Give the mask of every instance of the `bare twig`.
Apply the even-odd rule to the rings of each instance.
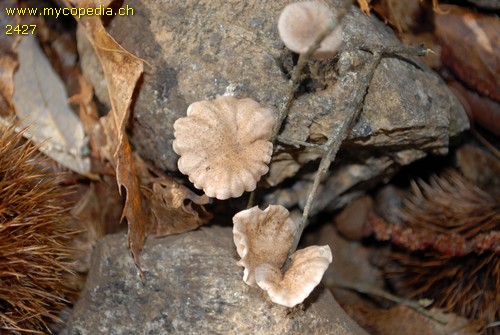
[[[368,52],[373,54],[378,53],[384,56],[390,56],[394,55],[403,54],[414,56],[426,56],[431,50],[422,45],[417,46],[397,45],[381,45],[367,44],[363,44],[356,49]]]
[[[246,209],[248,209],[254,206],[255,200],[255,191],[252,191],[250,194],[249,198],[247,202]]]
[[[325,145],[325,152],[322,158],[304,209],[301,222],[299,228],[299,233],[293,246],[290,252],[291,253],[295,251],[302,233],[308,222],[308,218],[318,190],[319,185],[323,177],[327,172],[339,149],[341,144],[345,139],[352,128],[354,122],[358,117],[362,109],[364,98],[367,90],[375,72],[375,70],[381,59],[381,54],[376,53],[367,66],[366,70],[364,71],[365,77],[362,81],[362,85],[358,87],[354,95],[354,101],[351,108],[346,111],[347,115],[346,120],[333,130],[333,131]]]
[[[322,147],[314,144],[307,144],[303,142],[289,139],[280,139],[283,143],[308,147],[315,147],[325,150],[323,156],[303,213],[302,219],[295,243],[290,252],[295,251],[302,232],[306,225],[321,180],[328,170],[338,151],[342,142],[344,141],[362,109],[364,98],[377,66],[384,55],[407,54],[419,56],[427,54],[430,50],[423,47],[412,47],[396,45],[394,46],[386,46],[362,45],[357,49],[371,52],[373,56],[365,72],[365,77],[361,85],[356,92],[354,103],[351,103],[352,108],[347,111],[347,119],[337,128],[335,128],[328,140]],[[340,11],[336,20],[331,20],[329,25],[316,39],[313,45],[310,46],[306,53],[300,55],[298,62],[292,73],[292,77],[290,81],[289,89],[284,101],[279,108],[277,121],[274,127],[271,141],[274,145],[277,139],[283,123],[287,116],[293,101],[295,93],[299,87],[304,68],[310,59],[312,54],[319,48],[322,42],[337,26],[337,20],[339,25],[351,6],[351,1],[346,1],[344,6]],[[249,199],[253,200],[253,196]]]
[[[398,297],[390,293],[376,287],[375,287],[360,283],[351,283],[341,282],[335,281],[334,286],[342,288],[347,289],[353,290],[357,292],[374,296],[377,296],[396,303],[402,305],[407,306],[441,324],[446,325],[448,322],[447,316],[442,313],[434,312],[429,311],[422,306],[419,302]]]
[[[487,324],[485,328],[487,328],[500,327],[500,321],[494,321],[496,322],[492,322],[488,324]]]
[[[473,136],[475,136],[478,141],[483,145],[498,159],[500,159],[500,150],[499,150],[477,131],[474,126],[471,126],[470,131]]]
[[[345,121],[335,128],[324,146],[325,152],[322,158],[304,209],[302,218],[296,240],[290,251],[292,254],[296,249],[301,235],[308,223],[308,219],[321,181],[328,171],[331,164],[335,159],[337,153],[342,143],[347,137],[354,124],[362,110],[364,99],[376,69],[381,60],[384,55],[403,54],[418,56],[427,54],[428,50],[422,46],[415,47],[401,46],[372,46],[374,47],[362,46],[373,55],[363,72],[363,78],[360,80],[361,84],[355,92],[353,101],[345,112],[347,115]]]
[[[345,1],[336,18],[331,20],[328,27],[317,37],[315,41],[304,54],[300,54],[298,62],[294,68],[292,73],[292,77],[289,83],[289,88],[283,103],[279,107],[277,120],[273,129],[271,140],[274,146],[274,150],[276,150],[276,146],[274,145],[277,139],[283,123],[287,116],[290,108],[294,99],[295,94],[300,84],[304,68],[310,59],[313,53],[320,47],[322,42],[342,21],[352,3],[351,1]],[[247,209],[253,206],[255,196],[254,192],[252,192],[247,203]],[[298,143],[298,141],[292,145],[313,146],[315,145],[304,144],[304,142]],[[288,140],[288,142],[295,141],[293,140]]]
[[[300,54],[297,65],[293,68],[292,77],[289,86],[288,92],[286,96],[284,101],[280,107],[278,113],[278,117],[275,125],[273,130],[273,134],[270,141],[274,143],[284,121],[288,114],[290,108],[293,101],[294,96],[300,84],[303,71],[305,66],[308,62],[311,56],[320,46],[322,41],[326,37],[334,30],[336,26],[336,20],[331,20],[329,25],[327,29],[320,34],[316,39],[314,44],[310,46],[306,53]]]
[[[297,147],[308,147],[320,149],[325,150],[325,145],[319,144],[310,143],[302,141],[286,138],[279,136],[278,135],[277,140],[278,141],[284,144],[291,145]]]
[[[330,21],[329,26],[318,36],[314,42],[304,54],[300,54],[297,65],[294,67],[291,80],[290,79],[289,89],[284,101],[279,108],[277,121],[273,130],[273,134],[270,141],[274,144],[279,133],[283,123],[287,116],[290,108],[294,99],[295,94],[300,84],[303,71],[306,65],[315,51],[320,48],[322,41],[341,23],[343,18],[351,5],[351,1],[346,1],[344,6],[340,11],[336,18]]]

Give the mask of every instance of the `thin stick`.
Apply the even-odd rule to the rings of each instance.
[[[285,97],[284,101],[279,108],[277,121],[273,129],[273,134],[270,141],[274,144],[284,121],[288,114],[290,108],[294,99],[295,94],[300,84],[303,71],[306,65],[315,51],[320,47],[323,40],[341,23],[343,18],[346,14],[352,2],[347,1],[339,13],[336,19],[332,19],[327,27],[315,40],[305,53],[300,54],[297,65],[293,68],[292,77],[289,86],[288,92]]]
[[[363,44],[356,49],[368,52],[373,54],[378,53],[384,56],[391,55],[404,54],[414,56],[426,56],[431,50],[422,45],[417,46],[397,45],[381,45],[367,44]]]
[[[363,284],[350,283],[340,282],[335,282],[334,285],[335,286],[342,288],[353,290],[357,292],[374,296],[377,296],[396,303],[400,305],[404,305],[409,307],[439,323],[445,325],[449,322],[445,315],[441,313],[437,313],[429,311],[416,301],[401,298],[383,290],[375,287]]]
[[[427,54],[429,50],[421,46],[417,47],[399,46],[376,46],[372,47],[364,46],[373,56],[364,71],[364,77],[361,81],[361,85],[357,88],[353,101],[348,109],[344,111],[347,115],[345,121],[335,128],[324,146],[326,149],[321,161],[304,209],[302,219],[295,242],[290,250],[290,254],[296,250],[302,233],[308,223],[308,219],[321,181],[328,171],[331,164],[335,159],[337,153],[342,143],[347,137],[355,122],[358,118],[362,110],[364,99],[376,69],[381,60],[384,55],[392,55],[396,53],[401,53],[418,56]]]
[[[275,151],[277,146],[275,144],[283,123],[287,116],[293,101],[296,92],[300,84],[304,68],[310,59],[313,53],[320,47],[322,42],[337,26],[337,21],[339,25],[351,6],[351,1],[346,1],[340,11],[336,19],[332,19],[327,27],[316,39],[304,54],[300,54],[297,65],[294,67],[287,94],[286,94],[284,102],[280,106],[278,113],[278,117],[273,129],[272,135],[270,140],[273,144]],[[255,197],[254,192],[252,192],[247,203],[247,208],[250,208],[253,204]],[[309,146],[308,144],[303,146]]]
[[[286,138],[279,136],[278,135],[277,140],[278,141],[284,144],[291,145],[297,147],[308,147],[326,150],[325,145],[323,144],[318,144],[310,143],[302,141]]]
[[[319,185],[324,175],[326,174],[340,147],[342,142],[344,141],[361,111],[363,106],[364,97],[375,72],[375,70],[381,59],[381,54],[377,53],[370,61],[365,72],[365,78],[361,81],[362,85],[356,90],[354,97],[353,107],[345,111],[347,114],[346,120],[333,130],[333,131],[325,145],[326,150],[323,155],[304,209],[296,240],[290,252],[291,253],[296,250],[300,237],[308,222],[308,218],[318,190]]]
[[[313,45],[310,46],[306,53],[300,54],[297,65],[293,68],[292,77],[289,86],[288,92],[285,97],[284,101],[280,107],[281,107],[278,112],[278,117],[275,125],[273,129],[273,134],[271,138],[271,142],[274,143],[284,121],[288,114],[290,108],[293,101],[294,96],[300,84],[303,71],[305,66],[308,62],[311,56],[320,46],[323,39],[327,36],[334,30],[336,26],[336,20],[331,20],[329,25],[327,29],[325,30],[318,36]]]
[[[247,202],[246,209],[248,209],[254,206],[255,200],[255,191],[252,191],[250,194],[249,198]]]
[[[500,325],[500,321],[494,321],[496,322],[492,322],[487,325],[486,324],[486,328],[488,328],[499,327]]]
[[[496,156],[497,159],[500,159],[500,151],[497,149],[485,138],[476,130],[474,126],[471,126],[470,131],[476,138],[479,142],[485,146],[492,154]]]

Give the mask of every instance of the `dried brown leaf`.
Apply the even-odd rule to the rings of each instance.
[[[146,216],[142,203],[139,182],[130,144],[127,137],[126,128],[129,118],[132,98],[137,82],[143,71],[143,61],[131,54],[117,43],[106,31],[99,16],[85,16],[80,19],[79,23],[87,35],[100,61],[108,85],[108,89],[112,110],[102,121],[107,136],[109,148],[108,157],[115,167],[117,183],[121,193],[122,186],[126,191],[126,199],[122,217],[127,217],[129,246],[134,257],[135,262],[139,269],[139,253],[143,247],[146,234]],[[79,3],[79,7],[97,7],[102,4],[99,0],[88,0]]]
[[[359,5],[361,10],[367,15],[370,15],[370,8],[369,4],[367,0],[357,0],[358,4]]]
[[[500,103],[489,98],[481,95],[476,92],[469,89],[457,81],[448,81],[447,84],[460,101],[465,110],[466,111],[470,121],[481,126],[496,135],[500,137]]]
[[[448,10],[442,10],[439,6],[439,1],[437,0],[432,0],[432,8],[434,12],[441,15],[443,14],[447,14],[448,12]]]
[[[398,33],[408,32],[412,26],[416,24],[421,8],[421,1],[417,0],[408,0],[403,2],[398,0],[382,0],[384,1],[379,1],[373,5],[373,11],[379,15],[383,19],[386,24],[390,24]]]
[[[90,169],[90,160],[82,154],[85,147],[85,135],[80,121],[70,108],[65,88],[60,78],[55,72],[39,46],[34,36],[29,35],[23,37],[17,48],[19,61],[19,68],[14,76],[15,89],[13,99],[15,104],[16,114],[20,120],[20,124],[24,127],[29,127],[23,134],[37,144],[42,144],[40,150],[62,165],[80,174],[87,174]]]
[[[92,251],[98,239],[108,234],[112,234],[122,230],[123,226],[114,224],[120,219],[123,208],[123,200],[119,194],[116,185],[116,177],[104,175],[99,181],[94,181],[88,186],[80,186],[78,200],[71,212],[75,225],[81,233],[73,239],[73,243],[76,253],[74,269],[79,272],[83,273],[89,271]]]
[[[141,181],[144,186],[142,191],[150,206],[150,218],[152,222],[150,229],[151,233],[158,237],[181,233],[196,229],[210,220],[213,216],[203,207],[210,202],[210,198],[206,195],[198,196],[188,188],[171,178],[158,171],[150,171],[146,163],[136,154],[135,158]]]
[[[151,202],[151,209],[155,225],[155,235],[159,237],[186,232],[197,228],[209,220],[211,216],[202,205],[208,203],[208,198],[206,195],[198,196],[186,187],[175,182],[174,180],[168,178],[158,182],[153,183]]]
[[[441,57],[443,64],[447,67],[462,81],[469,87],[474,89],[479,93],[496,101],[500,102],[500,75],[500,27],[500,20],[495,17],[477,13],[470,10],[450,5],[446,6],[441,6],[450,12],[446,15],[436,15],[434,21],[436,34],[442,45]]]
[[[97,107],[93,99],[94,94],[92,85],[88,81],[84,76],[80,74],[78,79],[79,87],[79,93],[75,94],[70,99],[70,103],[78,104],[79,108],[79,116],[82,122],[82,124],[87,133],[90,133],[91,129],[98,124],[99,116],[98,117]]]
[[[92,170],[97,173],[103,170],[102,166],[110,164],[101,159],[100,147],[105,146],[106,142],[100,122],[96,104],[94,100],[94,94],[92,86],[84,76],[78,73],[78,93],[74,95],[70,98],[70,103],[77,105],[79,108],[79,116],[85,132],[89,137],[89,145],[91,151],[89,155],[91,160]]]

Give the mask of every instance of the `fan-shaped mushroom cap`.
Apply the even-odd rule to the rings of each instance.
[[[256,267],[263,264],[269,264],[274,267],[281,268],[285,262],[297,232],[298,224],[290,219],[288,210],[284,207],[279,205],[270,205],[263,211],[256,206],[238,213],[233,218],[233,235],[238,254],[241,258],[237,265],[245,267],[243,279],[248,285],[255,286],[254,272]]]
[[[269,264],[262,264],[255,269],[255,279],[258,286],[267,292],[271,300],[275,303],[288,307],[292,307],[304,301],[318,284],[321,280],[324,273],[332,261],[332,254],[329,246],[312,246],[310,247],[296,251],[291,257],[291,262],[290,266],[284,275],[281,274],[279,267]]]
[[[201,101],[191,104],[188,108],[186,117],[178,119],[174,124],[174,134],[173,149],[181,157],[178,161],[178,168],[184,174],[188,175],[190,180],[197,188],[202,189],[208,196],[223,199],[241,196],[244,191],[254,191],[257,181],[268,172],[268,164],[271,159],[273,147],[270,141],[275,120],[271,110],[262,107],[256,102],[251,99],[238,99],[231,97],[224,96],[211,101]]]
[[[282,40],[287,47],[294,52],[301,54],[306,52],[315,42],[319,35],[327,29],[334,17],[329,8],[321,3],[308,1],[304,2],[298,2],[287,5],[283,10],[278,21],[278,26],[279,34]],[[313,54],[310,58],[317,59],[323,59],[331,57],[338,51],[342,41],[342,33],[340,25],[327,36],[323,40],[319,48]]]

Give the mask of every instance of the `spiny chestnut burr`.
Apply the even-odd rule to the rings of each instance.
[[[17,135],[12,127],[5,129],[0,128],[0,334],[43,334],[50,333],[50,325],[60,322],[58,314],[67,304],[67,298],[71,291],[67,285],[70,274],[71,250],[68,246],[73,232],[68,226],[69,213],[65,202],[63,189],[58,183],[56,176],[40,168],[39,164],[43,158],[38,153],[38,148],[28,141],[23,141],[21,133]]]

